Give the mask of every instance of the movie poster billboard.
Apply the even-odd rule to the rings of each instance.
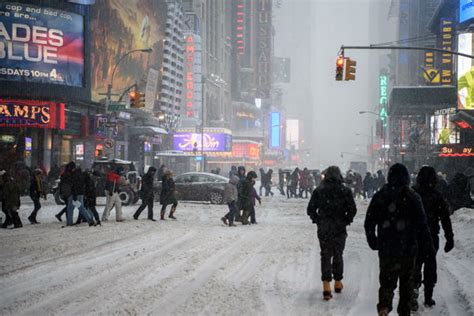
[[[98,95],[107,91],[107,86],[110,82],[114,67],[124,55],[133,50],[149,48],[153,50],[150,54],[138,52],[130,54],[121,61],[115,72],[113,82],[113,93],[121,93],[136,83],[139,91],[146,92],[146,83],[150,68],[160,69],[162,65],[162,55],[166,26],[167,6],[165,0],[115,0],[113,1],[97,1],[95,5],[91,7],[91,27],[93,31],[91,52],[91,62],[93,66],[92,75],[92,97],[95,102],[105,97]]]
[[[62,85],[74,87],[83,87],[84,83],[84,16],[56,9],[20,3],[6,2],[0,2],[0,80],[31,82]]]

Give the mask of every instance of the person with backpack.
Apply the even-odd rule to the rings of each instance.
[[[154,186],[153,185],[154,181],[154,177],[157,170],[155,167],[151,166],[146,173],[142,179],[142,183],[141,192],[142,203],[140,207],[136,211],[133,216],[134,219],[137,220],[143,210],[148,206],[148,220],[157,221],[153,217],[154,190]]]
[[[311,219],[313,223],[317,225],[317,236],[319,241],[321,252],[321,279],[323,283],[323,296],[324,300],[328,300],[332,299],[331,281],[335,279],[334,289],[336,293],[341,293],[343,286],[342,282],[344,262],[343,257],[347,236],[347,231],[346,227],[351,224],[357,211],[356,205],[351,190],[344,186],[343,179],[340,169],[336,166],[331,166],[325,172],[325,176],[322,182],[313,192],[309,203],[307,207],[307,214]]]
[[[380,285],[378,296],[377,313],[381,316],[387,316],[393,309],[392,304],[394,293],[398,283],[400,295],[397,311],[400,315],[410,315],[413,292],[413,282],[416,258],[423,256],[430,258],[436,255],[421,197],[415,191],[410,188],[410,174],[404,165],[397,163],[392,166],[389,171],[386,184],[374,194],[367,211],[364,226],[368,245],[373,251],[378,251],[379,263],[379,279]]]
[[[37,168],[34,172],[33,176],[32,176],[30,185],[29,194],[34,204],[34,209],[28,218],[31,224],[39,224],[36,218],[38,212],[41,208],[41,204],[40,199],[42,198],[46,200],[46,193],[44,189],[42,176],[43,172],[41,169]]]
[[[106,206],[103,212],[102,217],[102,223],[107,221],[111,211],[115,206],[116,214],[116,222],[123,222],[124,220],[122,210],[122,202],[119,196],[120,186],[125,184],[125,180],[121,176],[123,169],[122,167],[118,167],[114,170],[110,170],[106,177]]]

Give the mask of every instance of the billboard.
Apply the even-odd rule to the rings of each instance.
[[[230,152],[232,149],[232,137],[230,134],[220,133],[208,133],[180,132],[176,132],[173,136],[173,146],[174,150],[185,151],[191,152],[194,151],[201,152],[201,145],[203,142],[203,152]]]
[[[64,130],[65,126],[65,113],[64,104],[58,104],[58,103],[34,101],[18,100],[6,100],[0,99],[0,127],[12,127],[16,128],[20,127],[37,128],[57,129]]]
[[[277,148],[281,146],[281,126],[280,128],[281,122],[281,116],[280,112],[272,112],[270,115],[270,147],[273,148]]]
[[[55,9],[19,3],[5,2],[0,2],[0,80],[43,83],[79,87],[84,87],[84,17],[78,14]]]
[[[459,11],[459,22],[462,23],[471,19],[474,18],[474,1],[472,0],[460,0]]]
[[[457,58],[458,90],[458,109],[474,109],[474,100],[472,99],[473,79],[474,68],[472,68],[472,60],[469,58],[458,56]],[[473,51],[472,38],[472,33],[463,33],[458,36],[458,52],[466,54],[471,55]]]
[[[458,144],[460,141],[460,137],[459,132],[454,123],[450,121],[450,116],[455,114],[455,109],[439,110],[430,118],[431,134],[430,141],[431,139],[431,144],[443,145],[448,144]]]
[[[299,148],[299,120],[295,119],[287,119],[286,122],[286,141],[287,145],[286,148],[289,149],[293,149],[298,150]]]
[[[112,72],[114,67],[124,55],[133,50],[148,48],[154,49],[151,53],[132,53],[121,61],[114,74],[113,89],[114,93],[120,93],[136,83],[140,91],[145,91],[147,78],[150,68],[161,69],[163,56],[162,52],[164,44],[166,26],[167,6],[165,0],[115,0],[113,1],[97,1],[95,5],[91,7],[91,27],[94,31],[92,36],[91,55],[91,62],[94,67],[92,73],[92,99],[97,102],[104,97],[98,94],[107,91],[107,86],[111,80]],[[147,96],[155,99],[155,96]]]

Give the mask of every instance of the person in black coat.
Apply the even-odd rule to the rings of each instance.
[[[2,191],[2,210],[6,216],[5,222],[0,227],[5,228],[13,224],[14,228],[18,228],[23,227],[21,220],[19,216],[18,211],[21,205],[20,200],[21,191],[15,180],[12,178],[8,172],[5,172],[2,177],[3,182]]]
[[[435,252],[421,198],[416,192],[409,187],[410,177],[407,168],[401,164],[395,164],[390,168],[388,176],[388,183],[381,188],[373,197],[367,211],[364,225],[367,241],[370,248],[378,251],[380,272],[379,277],[380,284],[377,308],[379,315],[387,315],[392,309],[392,303],[395,289],[399,280],[400,296],[397,312],[402,315],[410,315],[410,306],[413,289],[413,279],[415,268],[415,260],[417,256],[434,256]]]
[[[414,189],[421,197],[428,222],[435,250],[437,252],[439,248],[439,235],[440,227],[439,223],[441,222],[446,240],[446,244],[444,248],[445,252],[451,251],[454,246],[454,237],[449,211],[449,207],[441,192],[437,191],[437,186],[438,178],[434,168],[427,166],[423,166],[420,170],[417,176]],[[423,268],[423,279],[425,299],[424,305],[432,307],[435,303],[432,297],[434,287],[437,281],[437,273],[436,256],[429,257],[423,256],[419,256],[416,261],[415,278],[415,285],[417,290],[421,286],[422,278],[422,266]],[[412,303],[412,310],[417,310],[418,305],[416,301],[417,295],[415,295],[415,299]]]
[[[365,177],[363,181],[363,185],[364,195],[365,199],[369,199],[372,198],[373,193],[374,189],[374,181],[372,176],[370,172],[367,172]]]
[[[456,173],[452,180],[450,182],[448,188],[448,202],[450,206],[450,213],[452,214],[459,209],[464,207],[469,208],[474,208],[474,202],[471,197],[471,193],[470,182],[469,177],[462,173]]]
[[[40,199],[42,198],[46,200],[46,193],[43,184],[43,178],[42,180],[43,171],[39,168],[35,170],[33,175],[31,178],[29,194],[34,204],[34,209],[28,218],[31,224],[39,224],[36,218],[38,212],[41,208],[41,204]]]
[[[160,195],[160,203],[162,206],[160,214],[160,219],[165,220],[164,215],[165,217],[166,208],[168,205],[172,205],[170,211],[169,218],[176,219],[174,215],[178,204],[175,194],[175,183],[173,179],[171,170],[167,169],[164,174],[162,181],[162,187]]]
[[[307,214],[311,219],[313,223],[317,225],[317,235],[319,240],[321,252],[321,279],[323,283],[323,296],[326,301],[332,298],[331,287],[330,282],[335,279],[335,293],[340,293],[343,287],[342,283],[343,275],[343,253],[347,236],[347,232],[346,227],[351,224],[357,211],[352,191],[344,186],[343,179],[340,169],[336,166],[331,166],[326,170],[324,179],[318,188],[313,191],[310,201],[307,207]]]
[[[84,205],[86,209],[92,213],[94,218],[97,225],[101,226],[100,216],[96,208],[96,177],[98,177],[101,175],[97,171],[91,172],[93,173],[88,172],[84,172],[83,178],[84,180],[85,188]]]
[[[148,206],[148,220],[157,221],[153,217],[153,213],[154,191],[154,185],[153,187],[155,173],[157,171],[155,167],[151,166],[146,173],[142,179],[142,185],[141,192],[142,204],[137,210],[133,216],[134,219],[137,220],[143,210]]]
[[[79,211],[80,216],[88,222],[90,227],[95,224],[93,219],[90,213],[86,210],[84,202],[84,197],[86,189],[85,184],[84,176],[80,168],[77,168],[73,170],[71,177],[72,189],[72,193],[68,200],[68,204],[66,216],[67,218],[67,226],[73,226],[73,213],[75,208],[77,207]]]
[[[253,171],[249,171],[244,181],[240,184],[241,186],[239,194],[239,202],[240,206],[243,211],[241,221],[243,225],[249,225],[248,219],[254,209],[253,201],[252,196],[254,195],[253,191],[255,190],[254,185],[257,178],[257,174]]]
[[[75,163],[71,161],[66,165],[63,173],[60,178],[59,187],[59,192],[61,199],[65,202],[66,206],[57,214],[55,216],[58,220],[58,221],[62,222],[62,215],[67,212],[68,204],[68,200],[72,193],[72,189],[73,173],[76,167]]]

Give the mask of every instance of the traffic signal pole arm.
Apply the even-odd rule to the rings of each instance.
[[[442,53],[447,54],[455,55],[464,57],[474,59],[474,56],[454,51],[445,50],[437,48],[423,47],[417,47],[395,46],[377,46],[373,45],[367,46],[346,46],[342,45],[340,50],[340,54],[344,55],[344,50],[408,50],[429,51],[433,51]]]

